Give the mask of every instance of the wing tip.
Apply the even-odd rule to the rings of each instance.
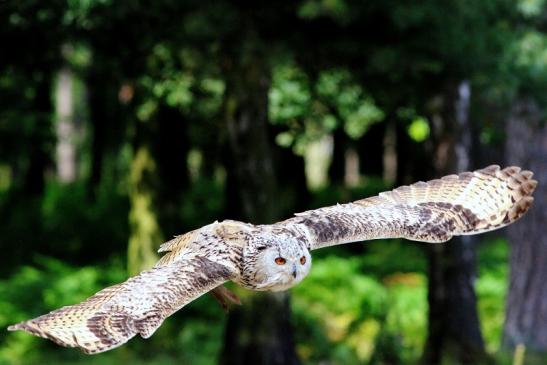
[[[21,330],[37,336],[43,337],[38,329],[31,325],[31,321],[24,321],[19,323],[11,325],[7,327],[7,330],[11,332]]]
[[[532,179],[533,175],[534,175],[532,171],[527,170],[523,170],[519,167],[515,166],[510,166],[500,171],[499,177],[506,181],[507,185],[510,189],[514,200],[518,201],[524,198],[532,195],[534,191],[538,184],[537,180]]]
[[[519,219],[529,210],[533,203],[534,199],[532,196],[526,196],[521,199],[514,204],[509,210],[506,214],[502,224],[505,225],[511,224]]]
[[[51,334],[49,332],[42,329],[35,323],[34,324],[32,319],[27,321],[22,322],[12,325],[8,326],[7,331],[14,331],[21,330],[26,332],[32,335],[46,339],[48,339],[59,345],[66,347],[75,347],[58,337]]]
[[[538,184],[537,180],[532,179],[534,173],[529,170],[524,170],[518,166],[509,166],[499,170],[496,174],[496,176],[505,182],[513,204],[509,208],[503,221],[503,225],[509,224],[519,219],[530,209],[533,204],[534,199],[533,194]]]
[[[39,324],[35,323],[33,319],[22,322],[7,327],[7,331],[14,331],[21,330],[38,337],[50,340],[60,346],[72,348],[79,348],[84,353],[89,355],[104,352],[119,346],[126,342],[129,339],[135,335],[131,336],[123,341],[112,341],[108,343],[103,339],[99,339],[95,341],[83,341],[78,339],[77,335],[73,332],[71,337],[64,336],[60,336],[51,328],[41,328]]]
[[[21,323],[17,323],[19,324],[10,325],[7,327],[7,331],[8,331],[12,332],[15,331],[23,329],[21,327]]]

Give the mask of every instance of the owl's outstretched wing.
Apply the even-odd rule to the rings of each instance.
[[[518,167],[508,167],[502,170],[496,164],[480,170],[447,176],[440,179],[400,187],[392,191],[382,193],[377,196],[353,202],[300,213],[283,223],[295,224],[306,227],[311,249],[357,241],[384,238],[404,238],[417,241],[434,242],[443,242],[456,235],[473,234],[492,230],[508,225],[522,216],[531,206],[533,199],[532,194],[537,184],[530,171],[523,171]]]
[[[88,354],[103,352],[122,345],[138,333],[144,338],[150,337],[161,324],[165,318],[203,294],[231,279],[234,273],[229,267],[211,260],[205,256],[193,255],[183,255],[165,265],[159,265],[123,282],[100,291],[85,301],[78,304],[64,307],[41,316],[9,327],[9,330],[24,330],[34,335],[49,339],[60,345],[70,347],[78,347]]]

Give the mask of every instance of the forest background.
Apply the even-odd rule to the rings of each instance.
[[[458,0],[409,2],[400,0],[201,1],[7,0],[0,2],[0,364],[299,364],[456,364],[460,363],[543,364],[547,362],[547,213],[547,2],[543,0]],[[396,240],[359,243],[317,251],[310,277],[287,294],[275,295],[237,290],[244,304],[226,314],[208,294],[176,313],[149,340],[135,339],[117,350],[90,357],[23,333],[3,331],[8,325],[76,302],[153,264],[159,244],[174,236],[220,219],[238,219],[254,223],[270,223],[307,209],[363,198],[400,185],[494,164],[515,164],[534,171],[539,182],[532,211],[509,229],[435,245]]]

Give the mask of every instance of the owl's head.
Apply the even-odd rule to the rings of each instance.
[[[292,235],[288,233],[276,232],[262,232],[262,234],[258,235],[249,249],[248,253],[253,259],[246,268],[251,276],[255,290],[263,290],[278,291],[285,290],[299,283],[308,274],[311,267],[311,256],[305,244],[297,239]]]

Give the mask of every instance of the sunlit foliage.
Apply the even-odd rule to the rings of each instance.
[[[276,140],[279,145],[286,147],[294,147],[295,152],[302,154],[309,143],[320,139],[338,128],[342,128],[349,137],[356,140],[364,135],[371,124],[379,122],[384,118],[384,114],[371,97],[359,84],[354,81],[350,72],[346,69],[330,69],[321,72],[315,80],[311,80],[299,67],[291,62],[277,66],[273,72],[272,86],[269,97],[270,101],[269,113],[272,123],[281,124],[285,126],[287,130],[277,135]]]

